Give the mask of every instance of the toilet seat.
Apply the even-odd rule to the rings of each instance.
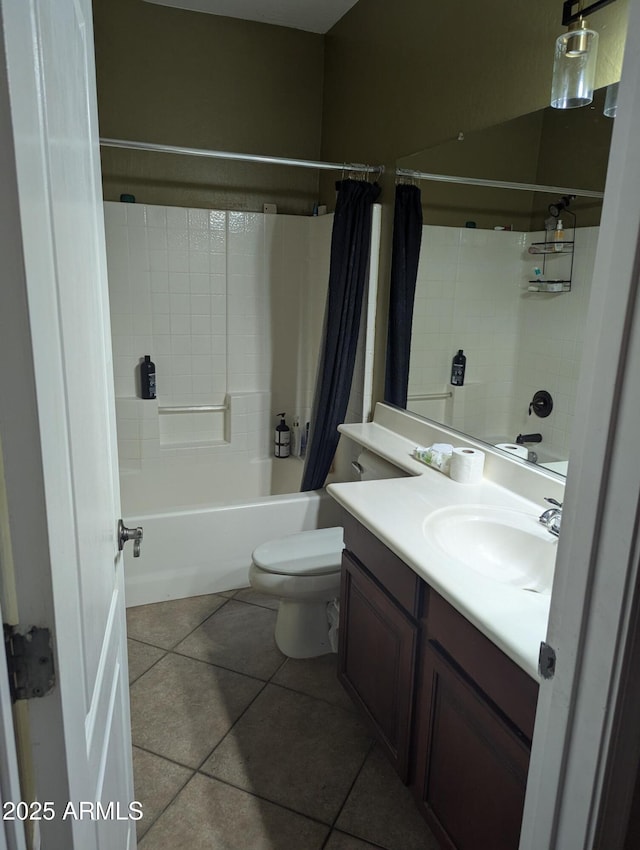
[[[254,565],[269,573],[288,576],[320,576],[339,572],[343,545],[343,527],[324,528],[293,534],[261,544],[254,550],[252,558]]]

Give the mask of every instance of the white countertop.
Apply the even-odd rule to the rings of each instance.
[[[479,484],[462,484],[412,458],[411,453],[416,443],[372,422],[361,426],[341,426],[340,430],[361,444],[409,472],[412,477],[332,484],[326,488],[332,497],[379,539],[536,681],[540,643],[546,635],[551,593],[534,593],[484,576],[447,555],[423,533],[423,523],[432,512],[446,506],[475,504],[509,508],[529,513],[535,523],[545,506],[486,478]]]

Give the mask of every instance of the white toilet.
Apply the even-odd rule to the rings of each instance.
[[[278,597],[280,601],[275,629],[275,640],[282,653],[293,658],[311,658],[331,652],[327,604],[339,596],[343,542],[343,529],[338,527],[300,532],[261,544],[254,550],[249,575],[250,586],[257,592]],[[369,452],[362,452],[354,466],[360,480],[401,477],[407,473]]]

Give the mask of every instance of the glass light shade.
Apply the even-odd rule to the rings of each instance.
[[[603,112],[606,117],[615,118],[617,111],[618,91],[619,83],[615,83],[608,86],[606,92],[604,109]]]
[[[560,109],[570,109],[584,106],[592,103],[597,59],[598,32],[587,28],[586,21],[581,19],[556,39],[551,98],[551,106]]]

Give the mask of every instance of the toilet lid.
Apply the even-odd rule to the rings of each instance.
[[[343,547],[343,527],[333,528],[313,530],[290,535],[261,544],[254,550],[252,558],[255,565],[268,572],[289,575],[322,575],[338,571],[340,567]]]

